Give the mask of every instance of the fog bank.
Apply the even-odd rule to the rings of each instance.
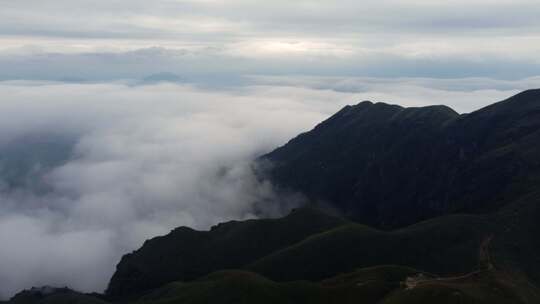
[[[128,83],[73,84],[14,81],[0,83],[0,281],[0,297],[5,298],[24,288],[45,285],[66,286],[83,291],[103,291],[121,256],[139,247],[146,238],[166,233],[181,224],[202,230],[223,221],[261,216],[278,216],[302,202],[301,195],[277,195],[269,182],[257,180],[250,169],[251,159],[282,144],[300,132],[306,131],[344,106],[368,99],[417,106],[458,101],[451,105],[464,112],[517,93],[518,85],[491,90],[484,89],[452,90],[453,83],[434,86],[428,80],[383,83],[358,79],[344,82],[326,79],[271,79],[265,78],[248,86],[213,89],[173,84],[132,85]]]

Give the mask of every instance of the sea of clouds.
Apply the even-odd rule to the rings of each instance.
[[[367,99],[411,106],[446,104],[461,112],[467,112],[507,97],[522,89],[540,83],[537,78],[514,81],[399,79],[388,81],[379,79],[295,78],[254,77],[243,86],[211,88],[187,84],[167,83],[147,84],[136,82],[82,83],[11,81],[0,82],[0,152],[7,149],[21,138],[30,138],[34,141],[55,142],[59,137],[69,156],[53,166],[35,171],[42,187],[37,190],[30,186],[0,187],[0,298],[6,298],[25,288],[44,285],[67,286],[85,292],[104,290],[122,255],[136,249],[148,238],[166,233],[177,226],[185,225],[198,229],[207,229],[220,221],[279,216],[303,202],[300,194],[279,195],[269,182],[256,178],[251,169],[253,159],[285,143],[297,134],[308,130],[347,104],[353,104]]]

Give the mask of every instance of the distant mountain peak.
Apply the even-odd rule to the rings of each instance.
[[[141,80],[145,83],[154,83],[167,82],[171,82],[175,83],[184,81],[183,77],[180,76],[174,73],[168,72],[159,72],[161,73],[157,73],[149,75],[145,77]]]

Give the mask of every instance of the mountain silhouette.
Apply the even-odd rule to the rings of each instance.
[[[207,231],[198,231],[185,227],[177,228],[166,235],[147,240],[141,248],[124,256],[119,263],[104,295],[84,294],[63,288],[40,288],[23,291],[6,303],[13,304],[76,303],[360,303],[395,304],[421,303],[530,304],[540,303],[540,164],[540,90],[529,90],[469,114],[459,114],[445,106],[408,108],[382,103],[363,102],[343,109],[308,132],[300,135],[276,150],[257,159],[259,177],[270,179],[279,189],[303,193],[309,200],[308,204],[279,219],[262,219],[222,223]]]
[[[271,168],[264,173],[278,186],[306,194],[312,202],[322,202],[338,209],[345,215],[359,222],[381,228],[398,228],[437,216],[456,213],[482,213],[496,210],[518,197],[539,189],[540,167],[540,90],[530,90],[472,113],[460,115],[444,105],[419,108],[408,108],[380,103],[363,102],[355,106],[346,107],[308,132],[300,135],[285,145],[259,159]]]

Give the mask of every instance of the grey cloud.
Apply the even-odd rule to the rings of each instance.
[[[105,81],[127,79],[142,79],[154,74],[167,73],[176,74],[188,82],[212,85],[225,85],[242,83],[245,77],[251,75],[292,75],[362,77],[407,77],[452,78],[478,77],[506,79],[518,79],[537,76],[540,70],[540,62],[531,62],[526,59],[510,59],[493,55],[487,55],[481,58],[467,58],[460,55],[449,55],[438,58],[419,58],[396,55],[375,51],[352,57],[342,57],[332,55],[310,56],[288,56],[243,58],[226,48],[206,48],[195,50],[153,47],[120,53],[112,52],[69,54],[41,52],[17,55],[11,54],[0,54],[0,79],[5,80],[19,79],[63,81],[68,80]]]
[[[218,85],[237,83],[247,74],[287,75],[456,78],[477,77],[515,79],[539,75],[540,68],[537,54],[540,49],[539,20],[540,5],[534,0],[504,1],[486,0],[438,2],[420,0],[410,1],[278,1],[267,2],[239,0],[229,1],[212,0],[198,1],[63,1],[59,0],[39,1],[7,1],[0,12],[0,38],[7,46],[0,51],[0,79],[42,79],[51,80],[76,79],[94,81],[128,78],[143,78],[150,74],[169,72],[200,82]]]
[[[406,106],[424,106],[438,104],[448,105],[460,113],[471,112],[494,102],[499,101],[524,90],[540,87],[540,77],[533,77],[516,80],[507,80],[484,78],[387,78],[361,77],[341,77],[285,76],[251,76],[252,82],[260,85],[296,88],[302,87],[315,90],[340,92],[354,95],[357,100],[372,100],[400,104]]]
[[[521,1],[517,4],[506,1],[458,1],[439,3],[423,1],[352,1],[348,0],[336,1],[274,1],[270,2],[244,1],[128,1],[21,1],[6,3],[2,15],[3,33],[38,34],[56,36],[71,36],[76,35],[89,37],[99,34],[103,37],[157,37],[170,37],[187,34],[182,28],[166,27],[157,28],[140,22],[136,22],[137,18],[152,17],[166,19],[198,18],[202,21],[207,19],[225,21],[245,25],[243,33],[230,32],[231,37],[276,35],[301,34],[309,33],[319,35],[353,35],[359,32],[373,32],[383,35],[389,30],[402,33],[441,30],[462,32],[463,28],[474,30],[485,29],[484,34],[493,34],[492,29],[512,29],[531,32],[540,25],[537,17],[540,7],[535,1]],[[206,32],[198,31],[190,36],[197,41]],[[227,33],[219,28],[215,29],[222,34]],[[45,18],[41,23],[38,17]]]
[[[67,132],[77,139],[72,154],[40,176],[48,187],[46,193],[30,188],[3,189],[0,195],[0,243],[10,245],[0,247],[0,296],[6,297],[23,288],[44,284],[65,285],[84,291],[103,290],[121,255],[139,247],[146,238],[165,233],[177,226],[184,225],[207,230],[211,225],[228,220],[279,215],[300,203],[303,198],[291,194],[277,195],[270,184],[255,178],[250,168],[250,160],[317,122],[339,105],[330,103],[313,109],[299,98],[292,99],[282,94],[278,97],[263,89],[232,92],[203,91],[188,87],[168,84],[132,87],[120,84],[38,84],[9,82],[0,84],[0,94],[4,102],[0,104],[2,151],[13,144],[13,140],[31,134],[54,138]]]
[[[487,90],[511,91],[516,90],[523,91],[531,88],[540,87],[540,77],[533,77],[516,80],[507,80],[484,78],[387,78],[362,77],[340,77],[278,76],[251,76],[253,83],[277,86],[306,87],[316,89],[325,89],[353,93],[363,93],[376,88],[381,91],[385,88],[389,89],[396,86],[408,85],[418,87],[446,91],[469,92]]]

